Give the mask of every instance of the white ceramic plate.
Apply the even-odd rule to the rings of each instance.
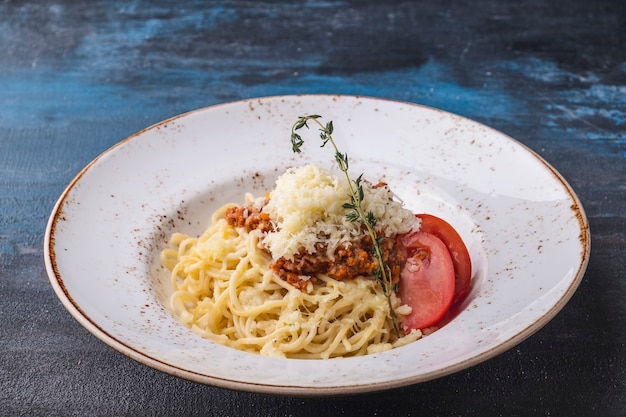
[[[45,235],[45,262],[53,288],[69,312],[95,336],[119,351],[147,365],[189,380],[235,389],[297,395],[323,395],[373,391],[426,381],[467,368],[509,349],[545,325],[560,310],[576,290],[586,268],[590,247],[588,224],[582,206],[564,179],[543,159],[513,139],[480,124],[443,111],[412,104],[372,98],[317,95],[260,98],[214,106],[169,119],[132,136],[103,153],[81,171],[62,194],[51,215]],[[334,170],[334,161],[330,149],[319,147],[319,132],[311,130],[302,155],[293,155],[289,138],[291,126],[298,116],[317,113],[334,122],[334,138],[350,158],[353,176],[363,173],[373,181],[384,179],[412,211],[432,213],[446,219],[461,233],[471,253],[474,270],[472,290],[459,315],[440,330],[405,347],[364,357],[324,360],[302,360],[267,358],[218,345],[196,335],[174,318],[168,309],[169,273],[159,264],[159,254],[174,230],[198,236],[207,226],[210,214],[225,202],[242,202],[244,193],[264,194],[287,167],[314,161]]]

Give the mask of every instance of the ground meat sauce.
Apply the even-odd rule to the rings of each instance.
[[[347,280],[362,276],[374,276],[378,265],[371,239],[367,236],[360,240],[341,245],[335,250],[332,258],[327,255],[326,246],[322,243],[316,244],[316,253],[301,252],[295,255],[293,260],[288,260],[283,257],[273,261],[270,266],[273,272],[282,279],[300,290],[305,291],[309,281],[319,274],[325,274],[337,280]],[[249,205],[232,207],[226,211],[225,218],[232,227],[242,227],[249,231],[257,229],[262,232],[272,231],[273,226],[267,214],[262,212],[260,208]],[[383,255],[384,262],[389,266],[393,282],[398,282],[400,274],[401,266],[404,262],[403,255],[396,250],[395,238],[383,237],[379,241]]]
[[[243,206],[234,206],[228,209],[225,214],[225,218],[230,225],[239,228],[245,228],[248,232],[256,229],[263,233],[274,230],[273,229],[269,215],[261,212],[261,208],[256,207],[252,205],[247,205]]]

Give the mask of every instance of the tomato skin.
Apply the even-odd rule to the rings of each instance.
[[[448,311],[452,301],[454,292],[454,267],[449,253],[444,243],[433,235],[419,231],[399,236],[398,243],[400,250],[405,251],[406,261],[401,271],[398,294],[402,303],[409,305],[412,309],[411,313],[405,317],[402,323],[403,330],[408,333],[413,329],[421,329],[432,326],[441,320]]]
[[[441,218],[428,214],[417,214],[416,216],[421,219],[421,226],[420,231],[433,235],[440,239],[448,249],[454,266],[455,274],[455,286],[452,306],[456,305],[465,299],[469,292],[472,274],[472,268],[471,259],[467,248],[459,234],[451,225]]]

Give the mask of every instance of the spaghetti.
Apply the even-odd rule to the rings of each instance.
[[[222,207],[213,214],[209,227],[197,238],[178,233],[171,235],[170,246],[161,253],[162,262],[171,272],[171,281],[174,291],[170,301],[173,312],[181,321],[203,337],[234,348],[267,356],[309,359],[322,359],[361,355],[387,350],[420,338],[422,333],[417,329],[399,339],[394,333],[387,300],[376,280],[367,276],[338,280],[326,273],[301,277],[306,286],[294,286],[274,272],[271,266],[275,260],[263,241],[268,234],[255,228],[233,226],[226,218],[226,213],[241,206],[230,204]],[[394,296],[392,304],[398,316],[402,316],[403,308]],[[257,201],[247,195],[247,202],[250,207]]]

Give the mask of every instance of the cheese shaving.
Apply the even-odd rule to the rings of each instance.
[[[274,226],[274,231],[267,234],[262,243],[271,253],[274,260],[283,257],[291,261],[298,252],[316,253],[316,244],[322,243],[331,256],[339,244],[362,238],[363,234],[360,223],[346,220],[347,209],[342,205],[350,201],[350,190],[348,184],[324,169],[314,164],[310,164],[295,168],[290,168],[277,179],[275,189],[269,194],[269,202],[262,210],[270,216]],[[371,183],[364,181],[363,186],[365,196],[362,205],[365,212],[372,211],[378,222],[376,228],[377,233],[387,236],[406,233],[410,231],[419,229],[419,221],[412,212],[404,208],[401,203],[393,199],[393,194],[386,185],[374,187]]]

